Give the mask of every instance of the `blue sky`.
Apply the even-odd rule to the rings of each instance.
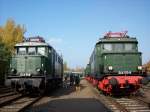
[[[27,30],[25,34],[26,37],[39,35],[45,38],[57,51],[63,55],[64,59],[70,67],[75,68],[76,66],[85,67],[88,62],[96,41],[101,37],[107,32],[111,30],[112,31],[119,31],[128,30],[128,35],[133,36],[138,38],[139,44],[139,49],[143,54],[143,63],[147,62],[150,58],[150,27],[149,29],[150,23],[150,0],[0,0],[0,26],[5,24],[8,18],[12,18],[18,24],[26,25],[25,26]]]

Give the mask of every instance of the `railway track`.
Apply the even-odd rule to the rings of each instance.
[[[117,98],[113,99],[113,101],[118,103],[120,106],[124,107],[123,110],[123,112],[150,112],[150,110],[148,106],[140,103],[140,102],[134,99],[130,98],[118,98],[116,99]]]
[[[0,90],[1,91],[0,94],[0,112],[21,112],[23,111],[28,107],[34,103],[42,97],[28,97],[26,96],[13,91],[12,90],[12,89],[8,87],[9,88],[5,87],[1,87]]]
[[[105,96],[104,94],[100,94],[100,91],[97,90],[97,88],[93,88],[99,101],[101,102],[108,108],[113,112],[150,112],[150,102],[146,102],[146,101],[141,99],[137,97],[123,97],[119,98],[110,96]],[[91,84],[88,85],[92,86]]]
[[[25,96],[21,96],[17,98],[7,102],[7,103],[2,104],[4,105],[0,105],[0,112],[22,112],[23,111],[36,102],[40,99],[42,98],[42,96],[38,97],[31,97]]]
[[[120,98],[114,98],[110,96],[105,96],[101,94],[99,96],[101,97],[99,98],[101,102],[103,102],[106,106],[112,110],[112,112],[150,112],[149,104],[148,102],[144,102],[144,101],[139,99],[138,101],[137,98],[128,98],[124,97]]]
[[[9,104],[10,102],[14,102],[13,101],[18,99],[22,97],[22,95],[20,94],[15,94],[13,95],[8,95],[7,97],[7,95],[0,98],[0,108],[5,105]]]
[[[144,98],[138,97],[132,97],[132,99],[136,100],[140,103],[146,105],[150,108],[150,101]]]
[[[14,95],[18,93],[13,91],[12,92],[0,94],[0,98],[1,98]]]
[[[143,90],[150,90],[150,84],[147,85],[142,87]]]
[[[1,85],[0,90],[0,106],[2,102],[7,99],[10,99],[9,98],[10,95],[10,97],[17,96],[18,93],[15,91],[10,87],[4,87],[6,86],[2,87]],[[7,97],[8,97],[8,98],[7,98]],[[4,99],[4,100],[3,100],[3,99]]]
[[[10,87],[0,87],[0,95],[3,94],[11,92],[13,92],[12,88]]]

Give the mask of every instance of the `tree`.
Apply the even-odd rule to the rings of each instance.
[[[0,38],[0,60],[3,60],[5,58],[6,54],[5,48],[4,44]]]
[[[8,54],[6,53],[8,53],[4,44],[2,41],[1,37],[0,40],[0,85],[3,85],[4,83],[4,77],[8,67],[7,65],[9,64],[7,63],[8,61],[7,62],[8,56],[7,58]]]
[[[0,26],[0,84],[3,84],[4,80],[4,76],[8,69],[7,69],[9,65],[9,58],[14,52],[14,47],[16,43],[21,42],[22,42],[24,33],[25,33],[25,28],[20,26],[21,25],[16,25],[14,21],[10,19],[9,19],[4,26]]]
[[[148,72],[146,73],[150,74],[150,61],[147,62],[147,63],[143,65],[143,68]]]
[[[13,54],[14,52],[14,45],[19,42],[22,42],[23,40],[23,36],[25,32],[25,28],[22,26],[21,28],[21,25],[16,25],[14,21],[10,19],[9,19],[3,27],[0,27],[0,37],[2,41],[5,45],[7,50],[8,50],[9,55]]]

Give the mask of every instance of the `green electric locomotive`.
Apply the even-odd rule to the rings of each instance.
[[[126,32],[117,32],[115,33],[109,32],[102,38],[96,43],[94,50],[90,58],[90,61],[88,66],[90,66],[90,72],[89,77],[86,78],[89,80],[101,90],[106,93],[108,94],[117,93],[129,93],[129,94],[136,91],[136,90],[140,88],[141,84],[145,84],[149,81],[145,78],[146,73],[142,71],[142,61],[141,52],[138,51],[138,45],[137,47],[138,42],[136,38],[133,38],[126,35]]]
[[[14,56],[12,56],[10,64],[10,69],[9,73],[6,78],[6,85],[16,89],[17,91],[21,91],[22,90],[26,92],[34,92],[32,91],[44,92],[46,89],[53,88],[61,84],[62,83],[63,73],[63,60],[61,56],[59,55],[58,54],[53,47],[46,43],[45,44],[45,40],[41,37],[37,36],[39,37],[33,37],[29,38],[25,41],[21,43],[16,44],[15,47],[16,52]]]
[[[90,64],[87,64],[87,65],[84,71],[85,75],[87,76],[91,74],[91,70],[90,72],[91,68],[90,70]]]

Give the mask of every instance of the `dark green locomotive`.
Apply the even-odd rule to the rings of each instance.
[[[86,68],[85,68],[84,72],[86,76],[91,74],[91,70],[90,72],[91,68],[90,70],[90,64],[87,64]]]
[[[92,81],[94,85],[97,85],[99,89],[107,93],[120,92],[124,92],[126,91],[130,93],[136,91],[141,85],[141,83],[147,83],[147,81],[144,77],[144,80],[143,78],[146,74],[142,70],[142,61],[141,52],[138,51],[138,42],[136,38],[133,38],[126,35],[126,33],[119,33],[121,32],[113,33],[109,32],[102,38],[96,43],[94,50],[90,58],[90,61],[88,66],[90,66],[90,73],[88,78]]]
[[[14,56],[12,56],[10,64],[10,71],[7,77],[6,81],[6,85],[10,85],[14,88],[18,90],[22,89],[28,91],[35,91],[33,90],[43,91],[48,88],[51,88],[61,84],[62,83],[63,73],[63,60],[61,56],[59,55],[58,54],[53,47],[46,43],[45,42],[42,37],[31,37],[26,41],[15,45],[16,53]]]

